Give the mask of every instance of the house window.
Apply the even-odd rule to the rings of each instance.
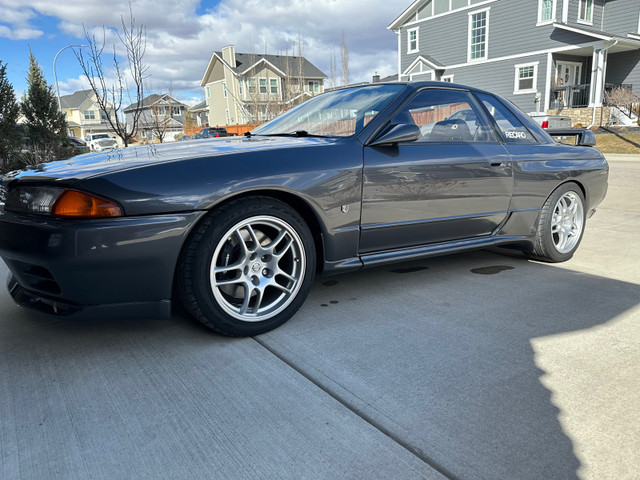
[[[230,119],[229,110],[227,110],[229,109],[225,110],[226,120],[226,124],[229,125],[230,123]]]
[[[96,118],[95,111],[91,110],[85,110],[83,113],[84,119],[87,120],[95,120]]]
[[[314,93],[319,93],[319,82],[317,81],[309,81],[308,84],[308,88],[309,92]]]
[[[249,78],[248,81],[248,88],[249,94],[253,94],[257,93],[257,88],[256,79],[254,78]]]
[[[540,24],[555,21],[555,16],[556,0],[539,0],[538,11],[538,23]]]
[[[482,10],[484,11],[474,12],[469,14],[469,60],[482,60],[487,58],[488,19],[489,10]]]
[[[578,21],[584,23],[592,24],[593,20],[593,0],[579,0],[579,6]]]
[[[414,29],[408,30],[408,42],[407,53],[411,53],[419,51],[418,50],[418,29],[416,28]]]
[[[266,94],[267,92],[267,79],[265,78],[260,78],[259,81],[259,93],[262,94]]]
[[[535,93],[537,86],[537,74],[538,62],[531,64],[523,64],[515,66],[515,77],[514,94]]]
[[[450,75],[442,75],[440,81],[450,83],[454,82],[453,81],[454,75],[452,74]]]
[[[177,107],[171,107],[172,109],[172,115],[174,115],[179,116],[181,113],[181,109],[178,105]]]
[[[242,81],[239,77],[238,79],[238,91],[240,98],[242,95]]]
[[[270,93],[273,94],[277,94],[278,92],[278,80],[276,79],[269,79],[270,87]]]
[[[207,98],[210,98],[210,88],[208,85],[206,88],[206,92]]]
[[[224,98],[227,98],[227,89],[226,82],[223,82],[222,87],[223,85],[223,94]]]

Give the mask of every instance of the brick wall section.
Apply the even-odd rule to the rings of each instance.
[[[586,107],[584,108],[571,108],[551,109],[547,111],[547,114],[552,115],[559,115],[571,117],[573,127],[580,125],[583,127],[587,127],[591,124],[593,116],[593,107]],[[610,117],[610,107],[597,107],[596,110],[595,126],[601,126],[606,125]]]

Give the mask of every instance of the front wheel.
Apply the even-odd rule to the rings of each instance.
[[[315,245],[309,229],[299,214],[281,201],[265,197],[254,197],[233,201],[213,211],[200,224],[185,245],[178,268],[178,286],[184,305],[198,320],[219,333],[235,336],[248,336],[264,333],[284,323],[300,308],[310,289],[315,272]]]
[[[583,235],[585,223],[585,200],[580,188],[574,183],[566,183],[557,188],[546,201],[541,211],[538,228],[535,239],[534,249],[529,256],[534,259],[549,262],[562,262],[570,259],[578,248]]]

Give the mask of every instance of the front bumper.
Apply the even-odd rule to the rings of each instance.
[[[191,229],[206,212],[200,212],[93,220],[69,220],[45,219],[0,211],[0,254],[12,273],[8,281],[9,292],[17,303],[23,306],[56,315],[89,316],[121,315],[132,316],[165,316],[169,314],[174,274],[180,251]]]

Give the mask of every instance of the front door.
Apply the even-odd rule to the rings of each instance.
[[[513,184],[511,160],[503,145],[498,141],[489,123],[468,92],[451,89],[428,89],[418,92],[390,123],[414,123],[421,128],[422,136],[419,140],[390,146],[365,147],[360,252],[366,253],[491,235],[507,215]]]
[[[558,61],[556,65],[555,74],[556,98],[559,107],[570,107],[574,105],[580,103],[572,97],[576,91],[575,89],[565,88],[564,87],[577,85],[581,85],[581,75],[582,65],[579,63]]]

